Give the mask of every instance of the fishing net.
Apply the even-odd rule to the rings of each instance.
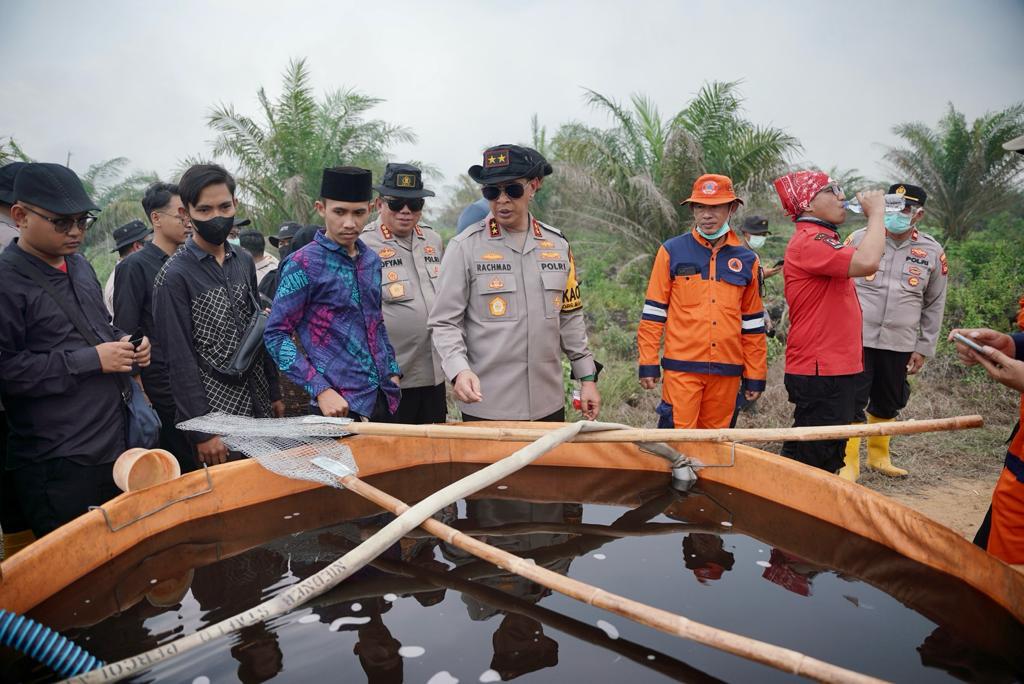
[[[352,419],[309,416],[289,418],[253,418],[214,412],[177,424],[178,429],[218,435],[229,449],[256,460],[262,467],[283,477],[305,480],[343,489],[340,478],[357,473],[358,469],[350,448],[336,439],[351,434],[345,428]]]

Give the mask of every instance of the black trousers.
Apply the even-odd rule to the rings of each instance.
[[[565,422],[565,410],[564,407],[547,416],[543,417],[531,422]],[[463,422],[488,422],[498,419],[489,419],[477,417],[464,413],[463,412],[462,417]]]
[[[8,425],[5,412],[0,410],[0,526],[4,533],[12,533],[22,531],[29,528],[28,523],[21,511],[14,479],[13,473],[5,471],[7,453]]]
[[[866,422],[865,407],[867,412],[879,418],[896,418],[898,414],[906,405],[910,397],[910,388],[907,379],[907,366],[912,352],[898,352],[864,347],[864,371],[858,375],[854,422]]]
[[[178,461],[182,474],[196,470],[199,466],[198,461],[194,455],[192,446],[184,433],[175,427],[176,420],[174,407],[154,403],[154,408],[157,412],[161,422],[160,436],[159,443],[160,448],[172,453]]]
[[[392,418],[393,422],[405,424],[429,424],[446,422],[447,412],[444,382],[434,386],[407,388],[402,388],[401,400],[397,411]]]
[[[794,404],[794,427],[832,425],[847,425],[853,421],[858,375],[826,376],[814,376],[785,374],[785,384],[790,402]],[[788,441],[784,443],[781,451],[782,455],[812,466],[834,473],[842,467],[846,440],[819,440],[802,442]]]
[[[91,466],[80,465],[64,458],[56,458],[23,467],[4,474],[13,477],[17,490],[19,504],[36,538],[46,534],[86,512],[90,506],[99,506],[121,493],[112,478],[113,462]]]

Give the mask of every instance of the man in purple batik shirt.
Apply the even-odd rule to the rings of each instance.
[[[317,211],[325,220],[325,230],[316,234],[314,241],[290,255],[281,267],[277,292],[264,335],[265,345],[280,369],[295,383],[305,388],[323,415],[386,421],[396,412],[400,398],[398,363],[384,325],[381,304],[381,264],[378,255],[358,239],[370,213],[372,172],[357,167],[339,167],[324,170]],[[297,334],[302,351],[296,345],[292,335]]]

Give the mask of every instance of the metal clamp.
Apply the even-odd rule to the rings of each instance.
[[[207,487],[202,490],[188,494],[167,502],[156,508],[140,515],[118,526],[113,525],[106,509],[101,506],[90,506],[88,511],[99,510],[102,514],[110,532],[117,532],[139,521],[156,514],[174,505],[197,497],[213,491],[213,483],[206,464],[202,464],[207,483]]]

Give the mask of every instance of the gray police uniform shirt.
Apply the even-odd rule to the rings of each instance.
[[[878,271],[872,275],[855,278],[856,289],[863,313],[863,343],[865,347],[900,352],[916,352],[928,357],[933,357],[943,317],[946,294],[948,267],[944,249],[934,238],[913,228],[908,238],[899,243],[887,234],[885,247]],[[867,228],[853,232],[846,242],[859,246]]]
[[[382,307],[386,329],[390,340],[395,349],[399,367],[402,373],[401,386],[407,388],[434,386],[444,381],[439,358],[431,343],[431,333],[426,322],[435,299],[443,254],[442,237],[427,226],[416,225],[408,241],[397,237],[377,219],[366,226],[360,237],[366,245],[377,253],[381,260]]]
[[[589,348],[578,283],[569,243],[560,232],[530,217],[530,225],[522,247],[489,216],[452,239],[443,260],[437,298],[429,319],[435,347],[440,355],[445,376],[451,381],[463,370],[472,370],[480,378],[483,401],[471,404],[458,403],[460,410],[481,418],[501,420],[534,420],[554,413],[564,407],[564,389],[561,356],[563,351],[570,361],[574,378],[596,373],[595,361]]]

